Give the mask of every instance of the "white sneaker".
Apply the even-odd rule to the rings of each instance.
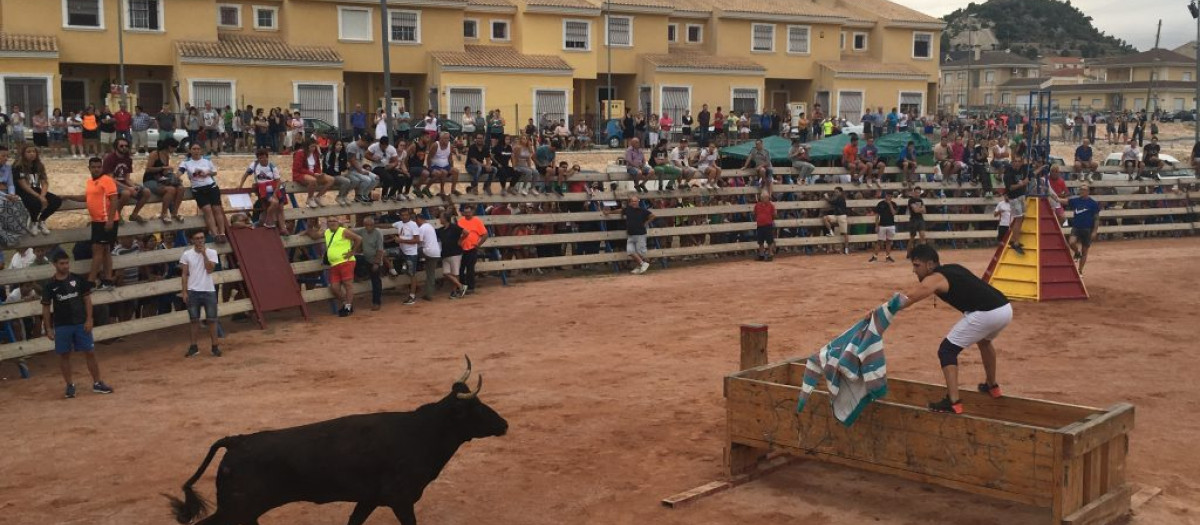
[[[313,198],[307,200],[306,205],[309,208],[316,208],[319,206],[318,205],[315,198]]]
[[[650,264],[647,262],[643,262],[640,267],[638,273],[640,274],[644,273],[650,268]]]
[[[40,221],[37,226],[39,231],[42,235],[50,235],[51,231],[46,225],[45,221]]]
[[[326,206],[324,202],[322,201],[321,197],[313,197],[316,202],[317,207],[324,207]]]
[[[642,267],[639,267],[634,269],[629,273],[636,275],[640,274],[643,272],[641,268]]]
[[[536,189],[532,189],[531,192],[533,196],[537,196],[540,195],[539,191],[535,188]]]
[[[528,196],[529,195],[529,191],[525,189],[521,189],[523,190],[520,190],[520,194],[524,196]]]

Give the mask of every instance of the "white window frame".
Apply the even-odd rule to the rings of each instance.
[[[562,50],[569,52],[591,52],[591,21],[583,19],[568,19],[564,18],[562,22],[562,33],[563,37],[562,42]],[[570,23],[584,24],[586,28],[586,34],[584,40],[585,47],[581,48],[572,48],[567,46],[567,25]]]
[[[1005,93],[1001,93],[1001,105],[1006,106],[1010,105],[1012,100],[1011,93],[1007,92],[1003,92]]]
[[[961,106],[966,104],[966,99],[965,95],[960,94],[958,97],[957,104]]]
[[[902,107],[902,102],[905,94],[916,94],[920,96],[921,100],[919,114],[924,116],[927,104],[925,92],[911,91],[899,91],[897,94],[897,103],[895,107],[898,108]],[[864,105],[866,105],[865,100],[864,101]]]
[[[535,124],[540,126],[540,117],[541,113],[538,107],[538,93],[543,92],[556,92],[563,93],[565,98],[564,120],[569,130],[570,129],[572,112],[572,102],[571,91],[567,89],[553,88],[543,88],[535,87],[531,89],[533,111],[533,116],[535,119]]]
[[[990,106],[994,105],[994,94],[992,93],[986,93],[984,97],[984,105],[986,106]]]
[[[854,32],[852,35],[852,49],[855,51],[864,51],[869,50],[869,33],[863,32]],[[857,41],[859,36],[862,36],[863,43],[862,47],[857,47]]]
[[[704,39],[704,24],[686,24],[685,30],[684,41],[686,43],[703,43]],[[696,28],[698,37],[695,41],[690,39],[691,31],[692,28]]]
[[[812,28],[808,25],[787,25],[787,53],[795,55],[810,55],[812,48]],[[791,34],[793,29],[803,29],[807,31],[805,42],[806,51],[797,51],[792,48],[792,41]]]
[[[668,35],[667,39],[668,43],[677,43],[679,40],[679,23],[670,23],[666,26],[668,27]]]
[[[422,18],[420,10],[390,9],[388,11],[387,38],[389,43],[395,45],[420,45],[422,40]],[[395,15],[400,13],[411,13],[416,15],[416,26],[414,32],[414,41],[393,40],[394,22]]]
[[[300,105],[299,96],[299,88],[301,85],[326,87],[332,87],[334,96],[334,120],[338,119],[339,108],[341,107],[341,95],[339,83],[320,81],[292,81],[293,91],[292,103],[298,106]],[[329,125],[337,126],[338,122],[328,122]],[[302,111],[302,116],[312,117],[312,115],[304,115]],[[301,111],[300,109],[288,111]]]
[[[729,103],[727,107],[729,111],[733,111],[735,96],[735,91],[740,90],[755,90],[755,108],[756,114],[760,114],[763,109],[763,97],[762,88],[757,86],[744,86],[732,85],[729,89],[730,96]]]
[[[935,52],[934,45],[935,35],[931,32],[927,32],[913,31],[912,50],[911,48],[912,54],[911,58],[917,60],[932,60]],[[929,56],[922,57],[915,54],[915,46],[918,35],[925,35],[929,36]]]
[[[242,5],[239,4],[220,3],[216,5],[217,9],[217,27],[220,29],[240,29],[243,27],[242,14]],[[226,25],[221,23],[221,10],[225,8],[233,8],[237,14],[236,24],[232,25]]]
[[[192,106],[203,108],[204,100],[197,100],[194,86],[196,82],[205,83],[228,83],[231,88],[231,100],[237,101],[237,80],[230,78],[188,78],[188,93]]]
[[[984,84],[989,85],[994,85],[995,81],[996,71],[994,70],[985,70],[984,75]]]
[[[1182,81],[1193,81],[1193,73],[1191,72],[1183,72],[1182,75]]]
[[[611,15],[611,14],[605,17],[605,45],[611,47],[634,47],[634,16],[616,15]],[[610,22],[614,19],[624,19],[628,21],[628,32],[629,40],[628,44],[612,44],[610,41],[611,31]]]
[[[68,9],[68,0],[62,0],[61,4],[62,8],[62,25],[63,29],[90,31],[102,31],[106,29],[105,16],[105,0],[96,0],[98,8],[98,26],[82,26],[70,25],[68,22],[69,18]]]
[[[257,5],[251,5],[252,20],[253,29],[259,31],[278,31],[280,26],[279,13],[279,6]],[[263,26],[259,24],[259,11],[272,11],[272,26]]]
[[[464,18],[464,25],[463,29],[464,31],[463,38],[469,40],[478,41],[480,37],[479,30],[479,24],[480,20],[476,18]],[[469,22],[474,24],[475,28],[475,32],[474,36],[467,36],[465,33],[465,24]]]
[[[156,0],[158,4],[158,29],[136,28],[131,26],[132,21],[131,4],[131,0],[122,0],[121,3],[123,23],[124,29],[129,32],[146,33],[161,33],[165,32],[165,6],[166,2],[163,0]],[[102,11],[101,16],[104,16]]]
[[[867,91],[864,89],[849,88],[851,89],[844,89],[836,91],[837,97],[837,108],[834,116],[839,118],[842,112],[841,108],[843,99],[843,94],[848,93],[859,93],[862,101],[862,108],[860,108],[860,112],[865,110],[869,107],[867,101]],[[862,114],[857,117],[861,118]]]
[[[444,102],[444,106],[450,109],[447,114],[451,120],[461,119],[462,115],[460,108],[449,108],[450,92],[454,90],[479,90],[481,94],[481,104],[479,108],[471,108],[475,110],[481,110],[488,107],[486,102],[487,98],[487,90],[486,86],[478,85],[451,85],[446,87],[444,101],[439,101],[439,103]],[[475,133],[481,133],[478,129]]]
[[[950,83],[952,82],[954,78],[954,74],[952,73],[945,73],[945,83],[949,84]]]
[[[750,49],[752,53],[775,53],[776,28],[776,24],[757,23],[751,23],[751,44]],[[756,30],[761,27],[769,27],[771,32],[770,47],[769,49],[757,49],[755,46],[756,35],[755,37]]]
[[[845,31],[841,31],[840,34],[840,50],[845,50],[846,48],[847,34]]]
[[[9,108],[11,105],[7,97],[7,93],[5,87],[5,80],[10,77],[16,78],[43,79],[46,81],[46,97],[47,105],[51,105],[54,98],[54,80],[55,76],[41,73],[4,72],[0,74],[0,107]],[[28,117],[32,116],[32,108],[22,108]],[[91,84],[85,81],[85,88]],[[85,98],[88,98],[88,91],[85,91]]]
[[[670,84],[659,84],[659,95],[657,111],[660,116],[664,111],[664,99],[665,89],[669,88],[676,89],[687,89],[687,106],[684,110],[689,110],[692,103],[693,95],[693,89],[692,85]],[[683,124],[677,123],[678,126]]]
[[[374,27],[373,20],[373,9],[360,7],[344,6],[337,6],[338,14],[338,41],[343,42],[357,43],[366,42],[373,42],[373,31]],[[368,16],[367,27],[367,31],[370,35],[368,38],[364,39],[346,37],[343,32],[343,13],[347,11],[366,12]]]
[[[491,41],[500,42],[510,42],[512,38],[511,29],[511,22],[506,19],[491,19],[489,22],[489,37]],[[497,38],[495,32],[496,24],[503,24],[505,28],[505,38]]]

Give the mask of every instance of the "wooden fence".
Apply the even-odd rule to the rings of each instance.
[[[633,192],[605,190],[591,195],[582,192],[559,195],[463,195],[453,202],[483,207],[500,204],[525,204],[543,208],[538,212],[479,216],[492,232],[476,271],[497,272],[605,263],[625,262],[623,226],[600,211],[601,202],[627,199]],[[754,249],[752,212],[758,187],[743,186],[709,190],[702,189],[654,191],[640,196],[654,205],[657,219],[650,230],[649,258],[663,264],[673,259],[702,255],[741,254]],[[1193,235],[1197,229],[1195,180],[1090,182],[1094,197],[1103,207],[1101,233],[1105,235]],[[928,239],[953,245],[991,243],[995,236],[994,197],[983,197],[977,184],[924,183]],[[827,205],[820,195],[832,191],[834,184],[793,185],[777,184],[772,187],[777,213],[778,245],[786,251],[805,251],[842,244],[842,238],[823,236],[820,215]],[[413,201],[286,209],[286,218],[298,221],[336,215],[379,215],[404,208],[431,209],[447,205],[442,198],[421,198]],[[853,244],[875,242],[870,211],[880,199],[875,189],[843,183],[853,215],[848,219],[852,229],[864,230],[849,236]],[[95,327],[97,341],[187,324],[184,310]],[[180,285],[178,278],[143,282],[92,295],[95,306],[178,293]],[[113,257],[115,270],[176,262],[187,245]],[[188,217],[180,223],[124,224],[121,235],[162,234],[165,239],[180,230],[203,229],[202,218]],[[25,238],[17,248],[88,241],[89,228],[75,228]],[[0,345],[0,360],[51,350],[53,343],[44,337]],[[0,285],[46,280],[54,273],[50,265],[0,271]],[[23,318],[40,315],[41,305],[35,302],[0,304],[0,322],[18,322]],[[320,248],[321,243],[301,234],[283,238],[283,246],[303,253]],[[581,173],[571,179],[579,181],[628,183],[624,173]],[[323,270],[319,256],[291,263],[296,275],[317,274]],[[221,316],[253,311],[248,298],[220,304]],[[213,274],[219,285],[242,281],[239,269],[224,269]],[[514,253],[536,250],[538,246],[558,246],[553,256],[513,258]],[[327,287],[302,290],[306,302],[331,299]],[[502,230],[533,226],[562,232],[499,235]],[[407,277],[383,279],[385,288],[408,285]],[[72,271],[86,274],[91,261],[74,261]],[[901,183],[883,183],[883,191],[900,191]],[[232,252],[228,244],[214,246],[222,256]],[[836,168],[818,168],[818,174],[840,173]],[[357,283],[357,292],[369,291],[369,283]],[[745,176],[733,170],[725,170],[723,177]],[[777,175],[791,173],[790,168],[776,168]],[[908,240],[908,233],[900,232],[896,241]],[[902,196],[894,200],[902,207],[907,201]],[[896,217],[902,227],[908,216]]]

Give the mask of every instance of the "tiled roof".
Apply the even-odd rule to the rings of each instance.
[[[681,4],[696,3],[708,4],[709,8],[728,13],[770,14],[777,15],[810,17],[815,18],[824,18],[833,20],[849,18],[854,16],[847,10],[806,0],[686,0]]]
[[[750,73],[760,73],[765,71],[764,67],[757,63],[747,59],[738,57],[723,57],[702,53],[686,51],[677,51],[667,54],[648,54],[642,56],[648,62],[662,68],[683,68],[728,71],[744,71]]]
[[[550,55],[528,55],[517,52],[513,47],[504,46],[466,45],[464,52],[432,52],[431,56],[442,66],[459,67],[471,67],[501,69],[526,69],[574,71],[561,57]]]
[[[868,13],[873,18],[895,23],[941,24],[943,21],[935,17],[920,12],[888,0],[854,0],[850,2],[839,0],[839,6],[848,7]],[[801,0],[789,0],[795,2]]]
[[[997,87],[1003,88],[1008,87],[1012,88],[1023,87],[1036,87],[1047,81],[1047,78],[1031,77],[1017,77],[1015,78],[1011,78]]]
[[[188,59],[215,59],[272,61],[341,64],[343,59],[336,50],[327,47],[309,46],[292,46],[280,39],[271,37],[249,36],[221,33],[216,41],[177,41],[176,45],[181,58]]]
[[[473,6],[502,7],[516,7],[513,3],[507,0],[468,0],[467,4],[468,7]]]
[[[840,61],[823,61],[818,64],[836,73],[887,75],[920,76],[927,78],[928,74],[906,64],[877,62],[864,60],[842,60]]]
[[[527,0],[526,3],[529,6],[552,7],[572,8],[583,9],[595,9],[599,6],[586,0]]]
[[[1129,55],[1095,60],[1092,65],[1104,67],[1119,66],[1158,65],[1173,64],[1190,65],[1195,63],[1195,59],[1176,52],[1160,48],[1155,48],[1145,52]]]
[[[941,56],[941,67],[979,66],[1000,65],[1035,66],[1040,67],[1040,63],[1022,56],[1005,51],[982,51],[979,58],[972,57],[970,51],[952,51]]]
[[[0,52],[43,53],[57,53],[59,50],[56,36],[17,34],[0,32]]]
[[[1052,89],[1057,93],[1082,92],[1109,92],[1132,91],[1142,91],[1153,88],[1158,93],[1169,90],[1176,91],[1190,92],[1195,89],[1196,83],[1187,81],[1137,81],[1133,82],[1111,82],[1056,85]],[[1021,87],[1019,86],[1009,86],[1006,84],[1000,87]]]

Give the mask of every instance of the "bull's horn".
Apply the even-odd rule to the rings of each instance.
[[[454,382],[458,383],[462,383],[466,381],[469,377],[471,373],[472,369],[472,365],[469,356],[464,355],[466,362],[466,369],[464,373]]]
[[[482,374],[477,376],[477,385],[474,390],[467,393],[460,393],[456,394],[459,399],[466,400],[472,399],[476,398],[482,386]]]

